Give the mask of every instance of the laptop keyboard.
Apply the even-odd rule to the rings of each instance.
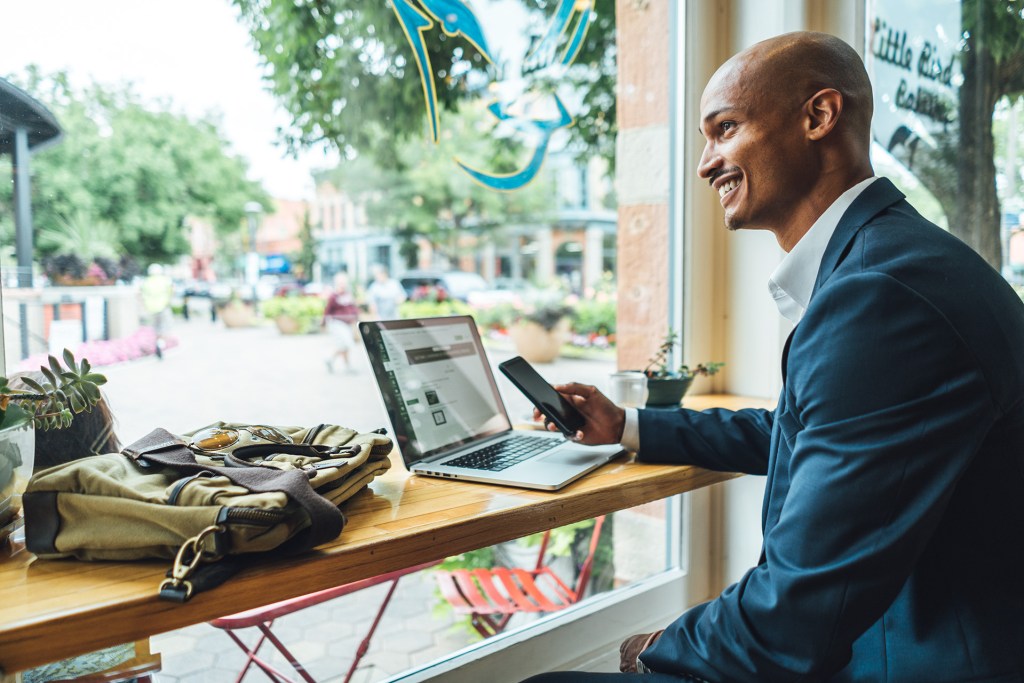
[[[515,436],[446,462],[445,465],[491,471],[500,471],[508,468],[539,453],[550,449],[560,443],[549,438],[530,436]]]

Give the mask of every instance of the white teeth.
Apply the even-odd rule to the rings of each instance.
[[[729,192],[734,189],[740,184],[740,180],[730,180],[720,186],[718,190],[720,198],[725,196]]]

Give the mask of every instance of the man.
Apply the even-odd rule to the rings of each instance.
[[[375,264],[372,269],[373,280],[366,292],[370,303],[370,311],[377,319],[394,319],[398,317],[398,306],[407,299],[405,292],[398,280],[391,279],[388,269],[383,264]]]
[[[784,387],[775,410],[650,411],[620,410],[593,387],[571,384],[559,387],[589,418],[577,438],[587,443],[619,442],[639,449],[639,459],[767,475],[762,517],[764,541],[760,562],[716,599],[686,612],[661,633],[634,637],[623,644],[625,669],[641,674],[546,674],[536,680],[569,681],[622,677],[654,681],[1024,681],[1024,310],[1012,289],[971,249],[922,218],[887,179],[874,178],[868,157],[872,98],[867,74],[854,50],[830,35],[797,32],[764,41],[732,58],[716,72],[702,95],[700,128],[707,141],[697,171],[719,195],[728,229],[769,229],[788,253],[769,285],[783,315],[797,322],[781,357]]]

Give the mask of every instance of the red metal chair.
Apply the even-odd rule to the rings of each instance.
[[[370,587],[389,582],[390,586],[365,636],[359,645],[349,669],[343,680],[348,683],[369,647],[371,639],[391,599],[401,577],[436,565],[437,560],[405,569],[396,571],[303,596],[213,620],[210,624],[225,631],[246,655],[247,659],[235,682],[240,683],[254,664],[276,683],[294,683],[296,682],[257,654],[267,640],[280,652],[305,683],[317,683],[310,674],[271,630],[274,620],[312,606]],[[262,634],[252,647],[247,646],[236,634],[237,629],[256,627]]]
[[[605,516],[595,518],[587,555],[580,568],[574,587],[570,588],[544,561],[551,531],[543,535],[535,568],[531,570],[501,567],[436,571],[435,575],[442,595],[458,614],[470,614],[473,627],[485,638],[501,632],[515,614],[522,612],[554,612],[581,601],[592,571],[595,556]]]

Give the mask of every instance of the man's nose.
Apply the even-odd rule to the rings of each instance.
[[[715,150],[712,144],[709,142],[704,146],[697,170],[698,176],[702,178],[709,178],[712,174],[721,164],[721,160],[720,156]]]

